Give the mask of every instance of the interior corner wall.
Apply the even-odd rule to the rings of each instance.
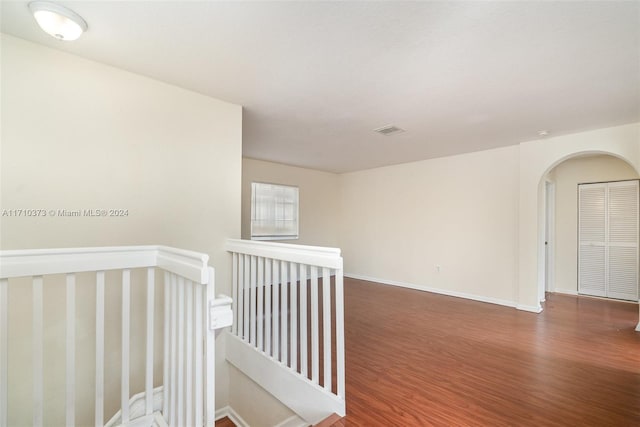
[[[638,174],[628,163],[618,158],[607,155],[598,155],[596,156],[572,158],[561,163],[552,170],[553,175],[551,178],[556,187],[555,196],[555,241],[550,242],[554,245],[555,260],[554,287],[555,292],[577,293],[577,275],[578,247],[577,243],[578,189],[578,184],[587,183],[638,179]]]
[[[157,244],[162,244],[208,253],[216,270],[217,292],[230,293],[230,259],[224,248],[225,239],[240,236],[242,123],[242,108],[164,83],[2,34],[1,93],[1,209],[128,209],[127,217],[0,217],[0,246],[4,249]],[[27,403],[31,401],[31,352],[30,335],[30,291],[26,291],[24,304],[11,302],[10,329],[23,327],[24,333],[14,330],[9,365],[12,379],[9,388],[25,394]],[[45,422],[49,425],[62,425],[64,385],[50,381],[45,377]],[[223,344],[218,340],[216,403],[220,407],[228,405],[227,378]],[[78,411],[93,410],[93,380],[87,380],[84,386],[79,375],[76,393]],[[89,308],[96,303],[89,294],[85,295],[79,289],[77,297],[78,316],[87,311],[87,326],[93,322]],[[119,380],[115,390],[107,390],[105,416],[107,420],[119,406]],[[21,419],[15,401],[10,401],[9,425],[31,424],[30,408]],[[83,348],[93,348],[93,337],[78,335],[77,361],[83,361]],[[55,353],[45,346],[46,372],[60,371],[50,357]],[[132,387],[140,383],[144,369],[132,365]],[[46,330],[64,330],[49,317],[45,308]],[[48,293],[45,284],[45,307],[60,296]],[[76,415],[79,425],[93,422]],[[132,342],[141,338],[132,327]],[[108,327],[118,329],[120,323],[114,320]],[[132,306],[132,323],[136,323],[136,310]],[[25,323],[15,322],[15,316],[26,318]],[[116,378],[120,377],[117,371],[106,374]],[[83,347],[83,339],[88,339],[90,345]]]
[[[320,246],[337,247],[338,243],[339,201],[339,175],[331,173],[247,158],[243,158],[242,166],[242,239],[251,239],[251,182],[261,182],[294,186],[299,187],[299,239],[282,242]]]
[[[503,148],[342,174],[342,215],[340,244],[343,249],[346,274],[356,277],[411,286],[428,290],[468,297],[513,306],[518,295],[514,294],[517,271],[518,146]]]

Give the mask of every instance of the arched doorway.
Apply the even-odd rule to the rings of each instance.
[[[578,293],[578,191],[578,185],[588,183],[632,180],[640,177],[633,165],[620,157],[599,153],[578,153],[556,164],[542,177],[544,196],[542,200],[544,212],[541,245],[543,268],[542,278],[544,286],[539,287],[540,302],[545,300],[545,291],[573,294]]]
[[[541,312],[540,296],[545,286],[544,275],[545,271],[544,252],[545,203],[544,178],[550,170],[567,159],[580,155],[597,154],[611,155],[623,160],[634,167],[636,171],[640,170],[640,124],[632,124],[622,126],[522,143],[519,146],[519,190],[518,275],[516,293],[518,309],[535,312]]]

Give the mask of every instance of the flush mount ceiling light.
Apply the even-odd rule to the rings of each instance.
[[[543,137],[545,137],[549,135],[549,131],[547,130],[540,130],[537,132],[538,136]]]
[[[48,2],[36,1],[29,4],[29,7],[40,27],[47,33],[57,39],[67,41],[75,40],[81,36],[83,32],[87,30],[88,26],[84,19],[76,13],[69,9],[58,4]]]

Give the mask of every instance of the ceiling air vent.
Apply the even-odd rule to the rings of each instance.
[[[404,129],[402,129],[396,126],[392,125],[388,125],[373,130],[376,132],[386,136],[404,132]]]

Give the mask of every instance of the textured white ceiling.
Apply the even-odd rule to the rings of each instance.
[[[351,171],[508,145],[537,138],[537,130],[546,129],[555,135],[640,121],[640,2],[319,2],[69,1],[58,2],[78,12],[88,22],[89,31],[76,42],[59,42],[41,32],[29,13],[26,2],[2,1],[1,27],[4,32],[244,106],[244,156],[336,172]],[[407,131],[387,138],[371,130],[389,124],[397,125]]]

